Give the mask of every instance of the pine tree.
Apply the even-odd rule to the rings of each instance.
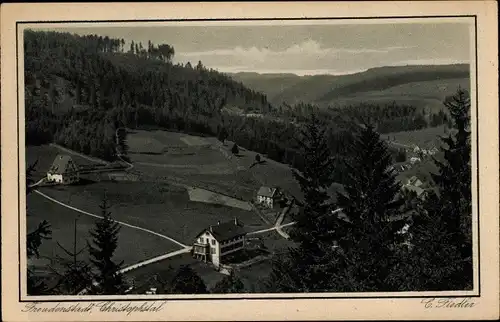
[[[442,148],[444,155],[444,162],[434,159],[440,173],[433,175],[433,179],[439,187],[440,194],[440,198],[443,204],[443,212],[447,213],[445,219],[456,239],[457,243],[462,250],[465,259],[471,255],[472,248],[471,235],[472,206],[471,185],[472,176],[471,170],[470,115],[470,99],[468,93],[459,88],[456,94],[446,99],[444,104],[448,109],[450,113],[456,133],[450,134],[441,140],[448,146]]]
[[[242,281],[235,275],[234,271],[231,271],[229,275],[226,276],[220,281],[212,288],[211,293],[243,293],[244,291],[244,285]]]
[[[405,222],[401,207],[404,201],[400,196],[400,185],[396,180],[395,175],[390,169],[392,161],[386,145],[372,127],[368,125],[362,128],[352,147],[351,158],[345,164],[347,177],[344,183],[344,192],[338,194],[337,206],[341,209],[341,220],[335,232],[337,246],[331,254],[329,269],[333,274],[331,281],[331,287],[333,291],[387,291],[393,288],[392,283],[391,269],[398,261],[397,250],[404,237],[398,233],[403,227]]]
[[[207,288],[205,284],[201,278],[188,266],[186,265],[181,267],[176,275],[172,281],[171,293],[176,294],[202,294],[207,293]]]
[[[331,207],[327,190],[333,182],[332,178],[334,161],[330,154],[325,135],[325,131],[321,128],[314,113],[302,132],[302,138],[298,144],[304,148],[303,154],[305,167],[302,172],[295,170],[293,172],[295,178],[299,183],[304,196],[304,200],[301,210],[293,218],[296,223],[290,234],[291,238],[300,245],[296,248],[290,250],[290,254],[281,258],[275,262],[268,285],[271,291],[290,292],[302,292],[323,291],[327,290],[330,272],[324,269],[326,256],[333,242],[331,232],[335,226],[335,217],[331,215]]]
[[[71,250],[67,249],[57,241],[57,244],[68,257],[64,258],[57,256],[61,265],[65,269],[61,272],[54,269],[53,270],[59,277],[59,281],[57,287],[57,294],[76,295],[81,291],[90,287],[92,283],[92,274],[90,264],[85,261],[78,258],[78,256],[86,250],[86,246],[77,251],[77,226],[78,216],[74,222],[74,230],[73,249]]]
[[[43,241],[51,239],[52,232],[50,224],[46,220],[42,220],[36,229],[28,233],[26,237],[26,249],[28,258],[39,258],[40,256],[39,249]],[[30,295],[45,295],[51,293],[44,279],[37,276],[28,265],[27,274],[27,293]],[[34,173],[38,161],[37,161],[26,169],[26,193],[29,194],[32,190],[32,184],[34,183],[33,176],[33,171]]]
[[[439,172],[433,175],[433,179],[437,186],[437,193],[431,193],[424,203],[410,230],[412,237],[413,250],[409,255],[410,260],[404,265],[400,265],[400,270],[405,278],[404,290],[433,290],[438,291],[471,289],[473,280],[471,229],[472,223],[471,177],[470,113],[470,101],[467,93],[459,88],[456,94],[446,99],[444,104],[449,110],[453,124],[454,130],[441,140],[446,144],[440,148],[445,158],[441,161],[434,159]]]
[[[239,153],[239,149],[237,144],[235,143],[234,143],[232,148],[231,151],[234,155],[240,154]]]
[[[124,283],[121,274],[118,273],[123,263],[114,263],[113,256],[118,244],[118,236],[120,229],[119,224],[112,220],[107,200],[105,195],[100,206],[102,218],[96,221],[94,229],[89,232],[93,239],[92,244],[88,244],[91,262],[96,270],[94,278],[96,285],[92,288],[92,293],[97,294],[121,294],[124,290]]]

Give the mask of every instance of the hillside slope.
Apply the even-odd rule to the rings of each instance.
[[[456,65],[403,66],[374,68],[363,72],[347,75],[319,75],[303,77],[277,74],[271,75],[262,75],[254,74],[241,76],[232,74],[233,78],[237,79],[247,86],[265,93],[273,104],[279,105],[285,102],[289,104],[296,104],[300,102],[315,104],[320,106],[354,104],[360,101],[387,102],[395,101],[404,104],[416,104],[420,106],[436,106],[428,100],[438,100],[440,104],[444,97],[453,93],[459,85],[469,90],[470,84],[469,64],[458,64]]]

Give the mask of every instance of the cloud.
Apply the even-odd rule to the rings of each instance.
[[[381,66],[415,64],[443,64],[445,60],[454,62],[453,58],[443,60],[443,56],[439,53],[430,52],[427,48],[416,46],[392,46],[364,48],[332,47],[324,47],[317,41],[309,39],[299,43],[293,44],[283,49],[274,49],[254,46],[250,47],[236,46],[238,47],[198,51],[182,52],[176,53],[175,61],[181,63],[202,61],[205,66],[227,72],[251,71],[290,72],[300,75],[328,74],[339,75]],[[435,55],[436,60],[427,60]]]
[[[320,56],[332,55],[345,53],[348,54],[357,54],[372,53],[379,54],[388,53],[391,51],[405,49],[410,47],[402,47],[372,48],[324,48],[316,41],[310,39],[301,43],[293,45],[283,50],[271,50],[267,48],[258,48],[254,46],[253,47],[245,48],[239,46],[229,49],[220,49],[203,51],[178,53],[178,57],[189,58],[197,58],[219,56],[229,56],[243,58],[243,57],[257,61],[263,61],[266,59],[274,57],[285,57],[301,55]]]

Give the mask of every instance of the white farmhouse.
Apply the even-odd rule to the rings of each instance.
[[[413,157],[411,158],[410,159],[410,163],[413,164],[418,163],[416,162],[421,162],[421,159],[418,157]]]
[[[212,262],[215,267],[218,269],[225,256],[244,249],[246,232],[241,223],[240,224],[236,218],[234,221],[219,223],[206,229],[196,236],[193,246],[193,257]]]
[[[272,188],[261,186],[257,193],[257,203],[265,206],[271,208],[273,208],[276,200],[277,199],[278,191],[276,188]]]
[[[50,182],[64,184],[70,184],[79,181],[79,176],[78,167],[73,161],[71,157],[67,155],[58,155],[55,159],[52,165],[47,173],[47,181]]]

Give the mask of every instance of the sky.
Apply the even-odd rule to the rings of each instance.
[[[295,25],[212,25],[184,25],[180,23],[168,25],[132,26],[101,26],[65,28],[56,30],[80,34],[94,34],[125,39],[127,43],[141,41],[146,47],[149,39],[155,44],[168,43],[175,48],[174,62],[183,64],[189,61],[194,66],[200,59],[205,66],[225,72],[293,73],[298,75],[331,74],[337,75],[353,73],[375,67],[401,65],[440,64],[470,63],[470,25],[463,22],[428,22],[426,23],[325,24]]]

